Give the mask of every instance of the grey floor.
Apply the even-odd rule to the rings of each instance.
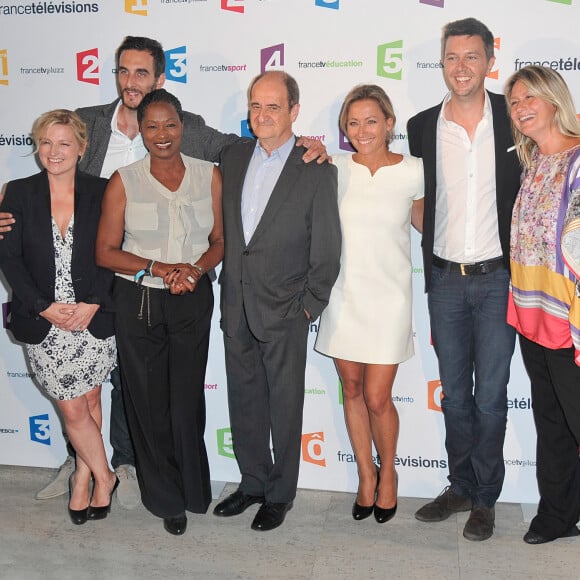
[[[207,515],[190,515],[186,534],[175,538],[164,531],[161,522],[142,507],[129,511],[121,509],[114,498],[111,515],[104,520],[75,527],[68,519],[65,496],[46,501],[35,501],[34,493],[52,478],[54,470],[0,466],[0,579],[163,579],[182,578],[205,579],[408,579],[535,579],[580,578],[580,539],[563,539],[541,546],[527,546],[521,539],[527,528],[519,504],[498,504],[496,511],[496,531],[491,539],[481,543],[468,542],[461,536],[467,513],[438,524],[421,524],[412,515],[424,502],[419,498],[399,498],[399,512],[392,521],[381,526],[372,518],[357,523],[350,517],[353,494],[301,490],[282,528],[266,533],[253,532],[249,527],[257,506],[234,518],[224,519],[211,516],[212,505]],[[221,496],[235,490],[236,484],[227,484]]]

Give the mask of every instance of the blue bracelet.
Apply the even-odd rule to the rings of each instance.
[[[134,278],[134,282],[138,285],[140,286],[142,284],[144,276],[145,276],[147,270],[143,269],[141,270],[135,274]]]

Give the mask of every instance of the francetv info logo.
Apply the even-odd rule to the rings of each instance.
[[[260,69],[261,73],[272,70],[283,70],[285,59],[285,48],[283,43],[261,49],[260,58],[261,65]]]
[[[302,451],[302,457],[303,461],[322,467],[326,467],[326,461],[324,451],[324,432],[315,432],[313,433],[303,434],[301,443]]]
[[[148,14],[147,8],[148,0],[125,0],[125,12],[133,15],[142,16],[147,16]]]
[[[377,74],[378,76],[395,80],[402,80],[403,58],[403,40],[398,40],[377,46]]]

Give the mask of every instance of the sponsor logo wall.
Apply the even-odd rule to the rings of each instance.
[[[487,0],[172,0],[2,0],[0,10],[0,184],[37,171],[29,133],[33,121],[41,112],[58,107],[73,108],[111,102],[116,98],[114,51],[125,35],[145,35],[161,40],[167,55],[166,88],[178,95],[185,109],[202,114],[209,125],[226,132],[250,135],[246,119],[246,89],[252,77],[264,70],[284,69],[297,78],[301,91],[301,109],[295,132],[320,139],[331,154],[352,149],[336,125],[342,99],[352,86],[365,81],[382,85],[394,101],[397,120],[393,150],[407,153],[406,120],[415,113],[442,100],[445,90],[439,60],[441,26],[449,21],[473,15],[486,23],[496,36],[496,63],[486,86],[499,93],[511,72],[533,62],[552,67],[562,73],[580,103],[580,43],[576,29],[580,18],[580,0]],[[445,485],[447,469],[439,376],[430,337],[418,235],[413,235],[415,357],[400,366],[393,394],[401,419],[397,464],[401,495],[431,497]],[[3,327],[0,332],[0,464],[56,467],[66,455],[59,418],[51,402],[35,387],[20,346],[6,332],[10,295],[4,280],[0,286]],[[356,466],[344,424],[341,390],[332,361],[312,352],[318,322],[312,324],[307,368],[300,487],[355,491],[357,483]],[[535,441],[528,381],[516,351],[508,396],[509,417],[505,449],[506,479],[501,500],[531,502],[537,499],[535,476]],[[208,417],[206,436],[213,480],[239,481],[229,424],[222,340],[215,312],[205,390]],[[108,442],[109,384],[103,389],[105,438]],[[526,27],[520,25],[523,11],[526,15]]]

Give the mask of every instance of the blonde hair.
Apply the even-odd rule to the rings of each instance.
[[[514,85],[519,81],[527,88],[529,94],[552,104],[555,109],[553,121],[558,130],[562,135],[570,137],[580,137],[580,125],[571,93],[562,76],[556,71],[547,67],[532,65],[521,68],[507,80],[505,88],[505,96],[508,112],[511,116],[511,97]],[[519,131],[512,121],[512,130],[517,153],[522,164],[526,167],[530,166],[537,146],[536,142]]]
[[[39,117],[35,121],[32,128],[32,138],[35,144],[35,154],[38,150],[39,144],[42,137],[51,126],[58,125],[65,125],[70,127],[81,149],[85,148],[88,141],[87,131],[86,126],[78,114],[73,111],[65,109],[56,109],[44,113]]]
[[[353,103],[362,100],[373,100],[377,103],[385,117],[386,120],[393,119],[393,128],[396,122],[396,118],[391,100],[386,93],[380,86],[371,84],[361,84],[354,87],[346,96],[342,106],[339,118],[339,127],[346,137],[347,131],[348,114]],[[386,146],[390,143],[393,136],[392,132],[389,132],[386,141]]]

